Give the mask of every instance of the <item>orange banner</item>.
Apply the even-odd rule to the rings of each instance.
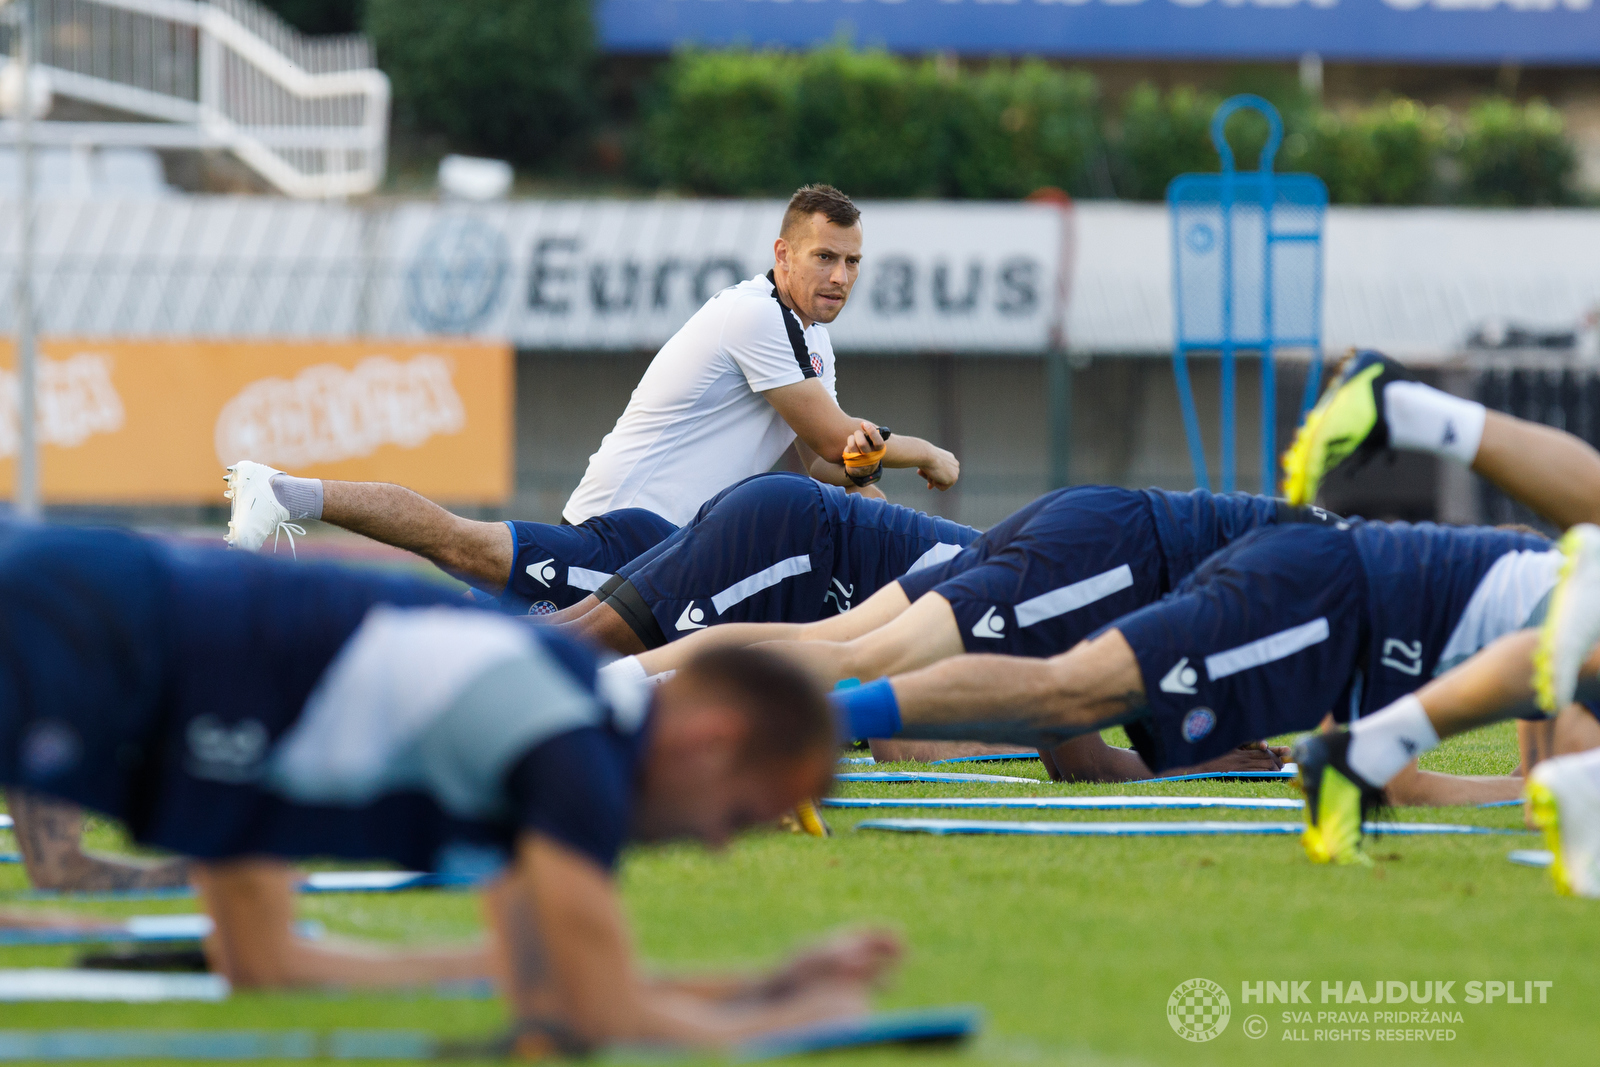
[[[223,341],[129,341],[54,339],[41,342],[37,369],[43,494],[52,503],[222,503],[223,467],[240,459],[256,460],[307,477],[396,482],[442,502],[503,503],[512,491],[514,364],[505,344],[455,341],[247,342]],[[8,496],[14,487],[18,434],[18,390],[13,347],[0,343],[0,492]]]

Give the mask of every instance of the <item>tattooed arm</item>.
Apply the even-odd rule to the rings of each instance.
[[[521,892],[503,908],[497,928],[502,973],[518,1024],[517,1053],[526,1056],[581,1052],[611,1045],[641,1044],[720,1048],[768,1031],[864,1014],[870,985],[898,953],[898,945],[882,935],[852,935],[801,955],[771,975],[755,978],[701,978],[678,981],[651,979],[637,969],[619,898],[608,873],[588,857],[541,834],[529,833],[520,842],[515,881]]]
[[[14,831],[31,884],[38,889],[65,891],[96,891],[178,887],[188,884],[188,863],[181,859],[147,862],[94,855],[82,850],[84,819],[82,809],[72,803],[13,788],[7,791],[8,808],[14,823]]]

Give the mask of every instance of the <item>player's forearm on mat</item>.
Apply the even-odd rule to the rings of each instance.
[[[189,882],[188,862],[180,859],[150,862],[116,859],[85,852],[82,847],[83,813],[76,805],[18,789],[8,791],[8,806],[14,820],[14,833],[31,883],[36,889],[90,891],[181,887]]]
[[[696,654],[714,649],[743,647],[764,642],[797,639],[803,627],[799,624],[777,623],[730,623],[704,629],[656,649],[639,654],[638,661],[649,676],[681,668]]]
[[[1483,438],[1471,468],[1503,491],[1562,529],[1579,522],[1600,522],[1600,452],[1573,434],[1490,410],[1487,414]]]
[[[445,982],[489,979],[493,973],[488,952],[483,946],[444,947],[429,949],[394,948],[353,941],[310,941],[296,936],[285,949],[281,961],[284,984],[295,986],[335,986],[377,988],[423,987]]]

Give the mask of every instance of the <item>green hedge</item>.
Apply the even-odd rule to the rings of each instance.
[[[524,164],[541,164],[590,128],[598,114],[594,37],[589,0],[366,0],[365,27],[376,48],[379,65],[392,79],[396,122],[423,134],[443,135],[458,150],[496,156]]]
[[[682,52],[673,57],[647,110],[640,173],[689,192],[719,195],[786,193],[807,181],[827,182],[862,196],[1022,197],[1042,186],[1058,186],[1080,195],[1092,192],[1094,166],[1103,152],[1094,79],[1034,61],[971,72],[952,66],[835,46],[799,55],[752,51]]]
[[[1458,155],[1461,167],[1464,198],[1469,202],[1494,205],[1555,205],[1574,201],[1573,181],[1577,170],[1576,152],[1566,137],[1563,117],[1540,99],[1521,107],[1499,98],[1478,102],[1467,114]]]

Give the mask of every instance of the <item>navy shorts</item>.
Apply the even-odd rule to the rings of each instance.
[[[1137,658],[1146,694],[1146,712],[1126,728],[1144,760],[1156,771],[1210,760],[1243,743],[1314,727],[1330,711],[1343,720],[1361,699],[1362,666],[1369,635],[1367,578],[1350,530],[1332,526],[1290,525],[1254,531],[1212,556],[1168,597],[1114,622]]]
[[[692,522],[642,558],[618,570],[623,582],[606,601],[627,620],[647,647],[655,647],[718,622],[814,621],[829,590],[833,535],[817,484],[807,477],[760,477],[742,482],[706,504]]]
[[[1164,561],[1150,507],[1143,494],[1092,485],[1058,491],[1037,500],[997,525],[951,560],[900,579],[901,588],[912,602],[930,590],[950,602],[967,652],[1046,657],[1061,653],[1113,620],[1157,600],[1165,591]]]
[[[500,599],[505,609],[537,615],[551,614],[577,603],[595,591],[617,571],[676,532],[678,527],[656,513],[640,508],[626,508],[599,515],[576,526],[507,521],[514,540],[514,555],[509,582]]]
[[[711,625],[732,622],[811,622],[849,609],[925,560],[940,557],[976,540],[977,531],[906,508],[856,496],[796,474],[764,474],[745,480],[709,501],[688,525],[622,569],[601,593],[649,649]]]

